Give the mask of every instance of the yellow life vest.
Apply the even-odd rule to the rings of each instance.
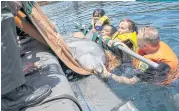
[[[110,21],[108,17],[106,16],[102,16],[99,21],[100,21],[104,22],[102,23],[105,24],[103,23],[110,24]]]
[[[104,25],[104,23],[109,24],[110,24],[110,21],[108,17],[107,16],[103,16],[98,20],[101,21]],[[94,28],[94,22],[92,20],[92,28]]]
[[[133,45],[133,50],[136,51],[137,47],[137,37],[136,32],[123,34],[120,34],[117,32],[113,35],[112,40],[113,40],[117,38],[123,42],[127,41],[128,39]]]

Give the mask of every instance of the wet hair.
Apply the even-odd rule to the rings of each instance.
[[[149,26],[145,26],[141,28],[140,27],[138,34],[138,39],[140,39],[144,40],[143,44],[147,43],[153,46],[158,46],[160,39],[158,31],[156,28]]]
[[[117,30],[117,28],[112,25],[108,25],[112,27],[112,36]]]
[[[101,17],[105,15],[105,11],[102,9],[95,9],[93,13],[93,18],[96,12],[97,14],[98,12],[98,16],[102,16]]]
[[[133,32],[137,32],[137,27],[135,23],[136,22],[131,21],[133,20],[128,19],[124,19],[120,21],[120,23],[123,22],[127,22],[129,25],[128,29],[129,27],[129,31]]]

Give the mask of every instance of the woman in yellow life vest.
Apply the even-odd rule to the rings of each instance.
[[[116,32],[112,38],[112,40],[116,41],[119,40],[126,44],[129,48],[135,51],[136,51],[137,47],[137,38],[136,33],[137,29],[135,24],[132,20],[126,19],[122,20],[121,20],[118,27],[118,31]]]
[[[94,32],[101,31],[103,26],[106,25],[110,25],[110,21],[108,17],[106,16],[105,15],[105,11],[102,9],[95,9],[92,16],[92,20],[90,24],[87,25],[83,25],[81,23],[78,27],[80,31],[81,32],[73,32],[73,37],[82,38],[84,38],[87,33],[91,31]]]
[[[107,25],[105,24],[110,24],[110,21],[108,17],[106,16],[105,15],[105,11],[102,9],[95,9],[93,13],[91,25],[92,25],[92,29],[94,29],[98,31],[98,30],[102,30],[102,26]]]

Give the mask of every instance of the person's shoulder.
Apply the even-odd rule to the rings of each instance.
[[[167,46],[169,46],[166,42],[162,41],[160,41],[159,44]]]
[[[164,41],[160,41],[160,43],[159,41],[160,47],[167,49],[171,49],[172,50],[170,46],[165,42]]]
[[[109,19],[109,17],[105,15],[104,16],[103,15],[101,19]]]
[[[102,17],[108,18],[109,18],[109,17],[105,15]]]
[[[168,57],[170,55],[172,59],[173,57],[173,60],[177,60],[177,57],[175,53],[170,46],[166,43],[162,41],[160,41],[159,45],[160,43],[160,48],[163,53],[166,54],[167,52]],[[161,52],[160,51],[160,53],[161,53]]]

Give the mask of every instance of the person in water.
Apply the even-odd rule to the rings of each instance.
[[[133,64],[137,70],[135,70],[134,75],[135,73],[135,77],[132,78],[120,77],[115,76],[115,80],[122,83],[134,84],[140,81],[148,82],[152,82],[159,85],[168,85],[174,81],[179,77],[179,72],[178,68],[179,68],[177,56],[167,44],[160,40],[159,34],[156,28],[150,26],[147,26],[140,28],[137,36],[138,42],[138,48],[136,52],[140,55],[159,64],[159,68],[155,69],[140,61],[136,59],[134,59]],[[113,78],[110,73],[106,76],[110,76]]]
[[[117,54],[116,51],[116,49],[113,45],[114,41],[115,42],[121,41],[120,42],[125,44],[122,45],[126,46],[131,49],[131,50],[136,51],[137,45],[137,28],[135,23],[131,20],[127,19],[122,19],[124,20],[121,20],[118,26],[118,30],[116,32],[112,37],[107,44],[108,44],[109,49],[117,55],[120,54],[121,58],[121,62],[123,63],[131,63],[131,58],[130,56],[126,54],[121,52],[119,54],[117,50]],[[107,41],[106,38],[102,38],[105,39],[102,41]],[[128,64],[124,64],[126,65]]]
[[[113,53],[106,49],[107,50],[104,50],[106,57],[106,59],[107,61],[105,65],[108,71],[111,71],[118,67],[119,67],[121,62],[120,63],[121,55],[114,55]],[[102,30],[100,34],[103,38],[106,38],[111,39],[115,32],[117,31],[115,27],[111,25],[105,25]]]
[[[105,15],[105,11],[102,9],[95,9],[93,13],[92,22],[91,21],[92,29],[101,30],[102,30],[102,26],[107,25],[105,24],[110,24],[110,22],[109,18]]]
[[[137,45],[137,34],[136,36],[137,32],[137,28],[135,22],[132,22],[134,21],[127,19],[123,19],[125,20],[121,20],[118,26],[118,30],[117,31],[113,36],[110,42],[109,41],[109,46],[112,46],[112,44],[115,40],[115,42],[119,40],[120,41],[124,43],[131,49],[135,51],[136,51]]]
[[[148,26],[145,26],[140,29],[137,38],[138,36],[138,48],[137,52],[138,54],[143,56],[146,58],[158,63],[159,65],[158,69],[154,69],[152,68],[140,61],[135,59],[133,63],[135,67],[141,70],[146,74],[151,74],[151,80],[152,79],[157,79],[157,82],[159,82],[158,79],[161,79],[160,82],[160,84],[164,85],[168,85],[169,84],[173,81],[177,79],[179,76],[179,74],[177,70],[178,68],[178,60],[176,55],[172,50],[167,44],[160,40],[159,33],[156,28]],[[161,77],[163,74],[164,76],[165,77],[162,79]],[[140,78],[140,76],[142,77],[143,75],[139,75],[138,77]],[[144,76],[144,80],[146,79]],[[154,74],[153,77],[152,74],[153,74]],[[154,75],[156,76],[155,78]]]

